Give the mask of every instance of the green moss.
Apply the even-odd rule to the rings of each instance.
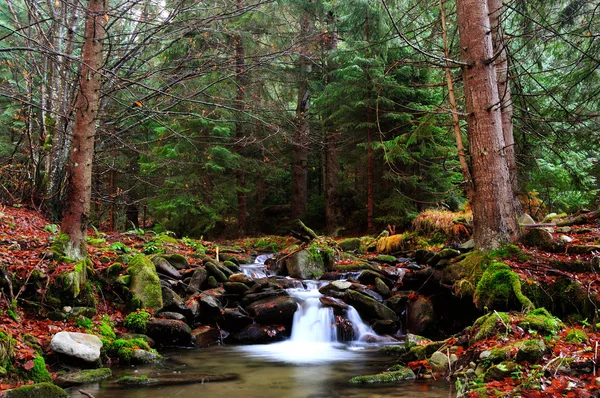
[[[136,385],[141,386],[153,384],[158,382],[158,379],[152,379],[145,375],[141,375],[139,376],[124,376],[119,379],[117,383],[119,384],[126,385],[132,385],[132,386]]]
[[[123,322],[123,326],[124,326],[129,330],[135,333],[146,333],[146,326],[148,322],[151,317],[151,314],[144,310],[138,310],[138,311],[131,313],[127,315]]]
[[[68,262],[73,261],[65,258],[65,253],[66,247],[69,242],[70,238],[68,234],[61,233],[55,239],[51,246],[51,251],[53,254],[55,259],[59,261],[63,261]]]
[[[394,346],[385,346],[379,349],[379,352],[383,354],[394,356],[399,356],[405,353],[406,353],[406,347],[403,345],[396,345]]]
[[[544,309],[538,309],[528,313],[517,325],[526,330],[535,330],[545,335],[555,335],[565,326],[558,318],[554,317]]]
[[[153,240],[157,242],[174,244],[178,244],[179,242],[177,239],[171,236],[165,234],[161,234],[161,235],[156,236]]]
[[[489,255],[490,259],[496,260],[515,259],[521,261],[528,261],[531,257],[527,255],[516,245],[506,245],[501,248],[496,250],[490,251]]]
[[[134,257],[131,261],[128,267],[128,272],[131,277],[130,285],[130,289],[139,300],[144,308],[150,308],[157,310],[163,306],[162,293],[160,282],[155,266],[146,256],[141,254]]]
[[[39,354],[33,359],[34,366],[28,371],[22,371],[22,377],[27,380],[31,380],[37,383],[52,382],[52,377],[46,367],[45,359]]]
[[[388,383],[409,380],[414,380],[416,377],[414,373],[410,368],[404,367],[397,367],[398,370],[372,375],[358,376],[354,377],[349,380],[350,383],[357,384]]]
[[[572,342],[581,343],[589,341],[589,337],[587,335],[583,330],[579,329],[571,329],[567,334],[565,338],[566,342]]]
[[[15,353],[16,340],[11,336],[4,333],[0,331],[0,366],[6,367],[10,364],[13,357]]]
[[[42,383],[24,386],[13,390],[6,391],[4,397],[5,398],[38,398],[42,397],[47,398],[70,398],[69,394],[61,388],[49,382]]]
[[[158,352],[150,347],[145,339],[141,338],[127,339],[117,339],[112,341],[108,339],[101,338],[103,345],[102,351],[103,351],[105,355],[111,358],[118,358],[120,362],[128,363],[132,361],[135,350],[141,349],[152,353],[156,355],[160,358]]]
[[[479,309],[489,308],[490,309],[501,307],[505,308],[510,307],[510,302],[515,299],[520,303],[522,307],[529,309],[533,307],[532,302],[522,293],[521,288],[520,278],[508,265],[498,262],[492,262],[485,270],[477,284],[474,295],[474,302]]]
[[[111,317],[105,316],[101,319],[101,320],[99,324],[97,326],[98,333],[102,336],[106,337],[110,339],[115,339],[116,335],[113,329],[114,327],[113,323],[110,318]]]
[[[108,368],[100,368],[98,369],[87,369],[75,372],[71,372],[58,375],[61,382],[58,384],[75,385],[80,385],[84,384],[95,383],[108,378],[112,376],[112,371]]]
[[[471,343],[473,343],[490,337],[498,333],[506,333],[510,332],[507,328],[510,323],[510,318],[508,314],[501,312],[493,312],[477,319],[473,326],[475,328],[479,328],[479,329],[473,338]]]

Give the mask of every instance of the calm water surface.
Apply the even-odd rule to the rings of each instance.
[[[163,353],[166,360],[161,364],[139,367],[131,367],[114,369],[113,381],[124,375],[156,375],[170,373],[201,373],[212,374],[235,373],[239,375],[239,379],[233,381],[163,387],[154,387],[134,389],[122,389],[111,387],[109,382],[73,388],[69,391],[72,397],[85,398],[78,390],[82,389],[92,394],[97,398],[117,397],[122,398],[164,398],[169,397],[192,398],[208,397],[247,398],[260,398],[379,397],[453,397],[454,393],[450,384],[446,382],[404,382],[391,385],[359,387],[351,385],[347,382],[349,378],[357,375],[378,373],[395,364],[395,358],[378,354],[377,349],[361,347],[349,348],[337,348],[325,347],[321,350],[318,346],[306,346],[302,360],[294,363],[277,359],[277,348],[271,345],[258,347],[219,346],[192,350],[178,350]],[[306,361],[306,351],[316,353],[314,361]],[[281,350],[286,351],[289,347],[281,346]]]

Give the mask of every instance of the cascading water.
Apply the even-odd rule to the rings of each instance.
[[[294,315],[290,339],[283,342],[265,345],[241,347],[243,350],[255,356],[272,360],[302,364],[348,360],[353,358],[356,354],[345,345],[337,341],[337,334],[336,321],[333,309],[322,305],[319,299],[323,295],[317,290],[327,282],[323,281],[303,281],[303,288],[286,289],[287,293],[298,302],[298,309]],[[355,342],[364,342],[377,335],[369,326],[364,323],[356,310],[350,306],[347,311],[347,319],[352,323],[354,330]]]
[[[269,273],[265,265],[265,263],[269,258],[273,257],[273,254],[263,254],[256,257],[254,263],[250,264],[244,264],[240,265],[242,272],[249,277],[253,279],[269,277]]]

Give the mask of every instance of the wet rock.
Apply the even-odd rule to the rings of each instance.
[[[212,345],[220,344],[221,340],[221,335],[220,331],[216,327],[204,325],[195,329],[191,332],[192,342],[195,345],[199,347],[204,347]]]
[[[188,286],[185,290],[189,293],[193,293],[201,290],[201,287],[208,278],[208,273],[205,268],[201,267],[195,269],[189,282]]]
[[[205,267],[211,277],[212,276],[218,282],[222,283],[227,281],[228,280],[228,276],[219,268],[217,264],[211,261],[212,262],[209,262],[205,263]]]
[[[45,383],[41,383],[23,386],[15,389],[5,391],[3,397],[4,398],[69,398],[70,396],[66,391],[54,384],[47,382]]]
[[[182,270],[186,269],[190,267],[188,260],[183,256],[178,254],[163,254],[159,257],[161,257],[168,261],[174,268],[178,270]]]
[[[371,320],[378,319],[398,321],[398,317],[394,311],[368,296],[353,290],[347,290],[345,294],[344,301],[356,308],[363,319]]]
[[[163,305],[163,311],[170,312],[177,312],[183,314],[187,319],[192,319],[192,314],[187,307],[183,299],[176,293],[171,289],[166,287],[162,287]]]
[[[358,284],[354,284],[352,288],[352,289],[357,291],[381,303],[383,303],[383,297],[378,293],[373,290],[367,288],[366,286]]]
[[[413,299],[408,301],[407,310],[407,328],[416,334],[426,334],[431,331],[435,320],[435,312],[431,301],[423,296],[419,295]]]
[[[384,278],[382,274],[381,273],[370,270],[363,270],[361,273],[357,278],[359,282],[365,285],[371,285],[375,284],[375,280],[378,278]]]
[[[240,308],[224,308],[221,318],[219,322],[223,329],[233,333],[239,331],[248,325],[253,323],[252,317],[251,319],[244,310]]]
[[[447,355],[439,351],[435,351],[429,359],[428,362],[429,365],[434,372],[447,372],[449,368],[449,359]]]
[[[410,368],[399,365],[391,369],[387,372],[373,375],[359,376],[354,377],[349,380],[350,383],[357,384],[387,383],[395,383],[401,381],[411,381],[416,379],[414,372]]]
[[[223,286],[226,292],[232,294],[237,294],[242,295],[246,293],[249,289],[248,286],[243,283],[235,282],[224,282]]]
[[[288,275],[295,278],[304,279],[310,279],[321,275],[326,271],[326,267],[322,257],[315,258],[308,250],[301,250],[288,257],[285,261]]]
[[[397,333],[399,329],[398,323],[394,321],[390,320],[374,320],[371,326],[376,333],[380,335],[393,335]]]
[[[409,291],[402,291],[404,292],[399,292],[395,295],[387,299],[384,303],[388,307],[393,310],[396,314],[400,316],[406,310],[408,302],[408,298],[410,294],[415,292]]]
[[[158,311],[163,306],[162,295],[160,280],[157,273],[155,265],[144,255],[139,254],[130,261],[128,268],[128,272],[130,277],[129,287],[134,296],[134,299],[137,303],[133,306],[144,308],[150,308]]]
[[[239,332],[230,336],[232,341],[242,344],[265,344],[284,340],[286,333],[286,328],[283,326],[272,325],[274,326],[268,326],[256,324],[252,324],[245,327]]]
[[[474,239],[471,239],[461,244],[458,248],[462,253],[473,250],[475,247],[475,243]]]
[[[227,261],[229,260],[223,262],[223,266],[225,267],[233,273],[238,273],[240,272],[240,268],[239,265],[231,261]],[[230,276],[229,274],[228,276]]]
[[[376,278],[375,281],[375,290],[383,296],[389,296],[390,293],[390,289],[381,278]]]
[[[135,364],[147,364],[156,362],[161,359],[160,355],[154,352],[149,351],[142,349],[134,349],[131,353],[130,363]]]
[[[287,296],[287,292],[282,289],[273,289],[269,290],[256,293],[250,294],[246,294],[242,300],[242,305],[247,306],[253,302],[268,298],[276,297]]]
[[[293,318],[298,306],[295,300],[290,297],[276,297],[274,298],[268,298],[257,301],[249,305],[246,309],[250,315],[254,317],[257,323],[262,324],[276,324],[291,325]]]
[[[339,312],[347,310],[350,306],[343,301],[339,299],[332,297],[328,296],[324,296],[319,298],[319,300],[323,306],[327,307],[331,307],[334,308],[334,311]]]
[[[146,332],[148,336],[155,340],[157,344],[171,346],[189,346],[191,342],[191,329],[187,324],[181,321],[165,319],[151,319],[146,326]]]
[[[254,283],[251,278],[243,273],[237,273],[232,275],[228,277],[229,282],[239,283],[243,283],[249,285],[253,284]]]
[[[54,383],[62,387],[67,387],[86,384],[95,383],[108,378],[112,376],[112,371],[108,368],[101,368],[97,369],[91,369],[65,373],[59,373],[54,381]]]
[[[230,381],[238,379],[240,375],[234,374],[215,374],[193,373],[166,373],[164,372],[157,375],[152,374],[149,376],[125,376],[119,379],[116,384],[129,387],[136,386],[167,386],[193,384],[202,384],[212,382]]]
[[[179,280],[183,279],[182,276],[177,269],[173,266],[164,258],[159,256],[152,257],[152,262],[153,262],[159,275],[162,275],[172,279]]]
[[[72,332],[59,332],[52,337],[51,344],[51,348],[56,352],[88,362],[96,362],[100,357],[100,351],[103,345],[101,341],[97,336],[89,334]]]
[[[175,320],[186,321],[186,317],[182,314],[181,313],[165,311],[161,311],[154,316],[157,318],[170,319]]]

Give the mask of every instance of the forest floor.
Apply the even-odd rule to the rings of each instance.
[[[591,219],[562,232],[552,231],[554,241],[563,243],[549,251],[526,245],[519,245],[520,254],[504,260],[519,276],[525,292],[528,285],[535,285],[548,293],[556,285],[564,286],[562,296],[547,294],[555,309],[559,307],[562,320],[541,312],[536,313],[542,324],[537,324],[527,311],[505,313],[493,311],[470,327],[446,340],[438,350],[456,355],[457,359],[445,374],[434,374],[429,361],[421,359],[408,361],[408,365],[419,375],[453,376],[458,379],[458,388],[466,396],[518,396],[531,397],[575,396],[584,397],[600,396],[600,379],[597,366],[600,337],[600,319],[583,317],[582,302],[587,302],[597,315],[596,305],[600,300],[600,245],[600,227]],[[92,325],[84,325],[76,319],[53,321],[41,315],[53,309],[27,299],[34,292],[43,297],[53,278],[74,265],[56,261],[51,250],[52,243],[57,236],[58,228],[37,212],[23,208],[0,207],[0,328],[0,333],[14,338],[12,366],[25,374],[35,367],[36,348],[51,357],[50,339],[59,331],[86,332],[101,325],[103,319],[110,318],[117,333],[126,331],[121,325],[127,310],[104,297],[103,288],[96,288],[94,293],[98,302],[98,314],[91,319]],[[122,252],[130,248],[152,253],[154,241],[147,233],[104,233],[90,231],[88,246],[94,272],[101,273],[113,264]],[[186,240],[163,240],[169,252],[193,258],[200,245],[208,255],[215,255],[219,247],[235,246],[236,250],[228,250],[232,255],[247,258],[262,249],[279,250],[293,243],[293,238],[275,237],[268,240],[242,240],[227,244]],[[0,375],[0,392],[24,384],[33,383],[25,378],[18,380]],[[532,357],[524,357],[523,350],[533,340],[542,349]],[[498,369],[496,373],[476,369],[481,362]],[[33,278],[38,281],[35,285],[23,283]],[[569,300],[577,295],[581,300]]]

